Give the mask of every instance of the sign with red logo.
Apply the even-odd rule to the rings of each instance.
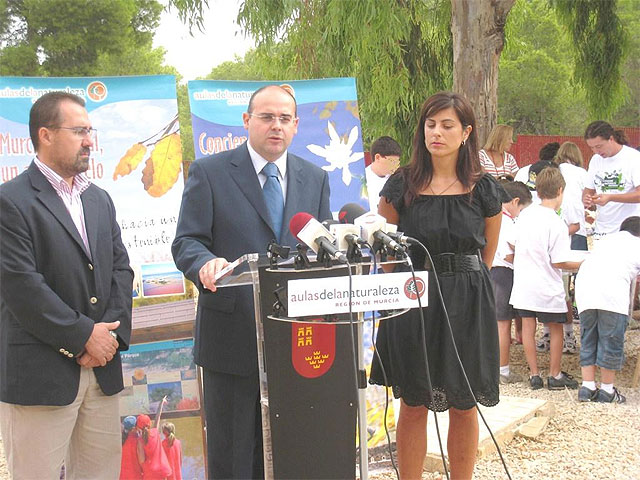
[[[332,324],[320,323],[291,323],[292,358],[292,363],[297,373],[302,376],[308,378],[316,378],[321,376],[328,372],[334,362],[336,346],[336,326]]]
[[[408,279],[405,283],[404,288],[404,292],[407,297],[412,300],[416,300],[418,297],[422,297],[426,289],[426,285],[422,278],[415,276],[415,283],[413,278]]]
[[[86,91],[89,98],[95,102],[99,102],[105,99],[107,95],[107,87],[103,82],[99,81],[93,81],[87,86]]]

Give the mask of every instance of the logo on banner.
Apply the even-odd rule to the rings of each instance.
[[[292,363],[297,373],[306,378],[316,378],[321,376],[328,372],[334,362],[335,356],[335,325],[320,323],[293,323],[291,336],[292,340]]]
[[[99,81],[92,81],[87,87],[86,91],[88,96],[92,101],[96,102],[100,102],[106,98],[107,94],[107,87],[103,82]]]
[[[408,279],[405,283],[404,288],[404,292],[407,297],[412,300],[416,300],[419,296],[421,299],[426,289],[426,284],[421,278],[416,276],[415,283],[413,278]]]

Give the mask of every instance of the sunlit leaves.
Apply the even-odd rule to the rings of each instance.
[[[153,197],[159,197],[165,194],[176,182],[179,176],[182,161],[180,135],[175,133],[165,137],[156,144],[154,149],[147,161],[143,170],[142,182],[147,193]]]

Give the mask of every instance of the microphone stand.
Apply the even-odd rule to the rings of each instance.
[[[311,266],[310,262],[308,258],[307,253],[309,248],[305,245],[299,242],[296,246],[297,254],[294,260],[294,266],[296,270],[301,270],[310,268]]]

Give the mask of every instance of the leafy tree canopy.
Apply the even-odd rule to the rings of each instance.
[[[107,56],[117,56],[138,52],[142,55],[150,53],[153,33],[159,22],[162,6],[157,0],[113,0],[102,2],[87,0],[2,0],[0,7],[4,6],[0,19],[0,41],[3,47],[0,53],[0,75],[72,76],[89,76],[104,73],[97,71],[99,63],[105,64]],[[152,66],[158,67],[162,64],[163,52],[157,52],[152,56],[161,61]]]

